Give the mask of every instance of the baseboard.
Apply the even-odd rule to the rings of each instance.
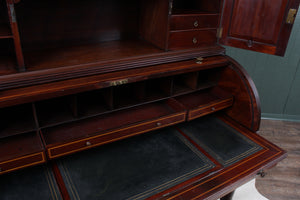
[[[289,121],[300,122],[300,115],[295,115],[279,114],[274,114],[266,113],[262,113],[262,119],[278,120],[287,121]]]

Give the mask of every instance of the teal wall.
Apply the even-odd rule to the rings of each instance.
[[[262,117],[267,118],[272,118],[292,120],[300,120],[300,12],[298,12],[289,42],[286,53],[284,57],[269,55],[230,47],[226,47],[227,54],[238,61],[248,72],[253,79],[259,92],[261,103],[262,113]]]

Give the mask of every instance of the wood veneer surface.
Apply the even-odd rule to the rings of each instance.
[[[100,62],[119,59],[124,59],[130,57],[140,56],[150,54],[161,53],[163,51],[146,42],[138,40],[134,40],[130,41],[112,41],[108,42],[98,43],[79,45],[73,45],[65,47],[49,49],[41,51],[33,51],[25,53],[25,61],[29,71],[59,67],[71,66],[75,66]]]
[[[79,123],[78,122],[66,124],[64,125],[46,129],[43,131],[46,144],[52,144],[64,142],[68,142],[74,139],[91,136],[98,132],[101,132],[118,127],[126,126],[126,125],[144,121],[157,118],[174,113],[176,112],[170,107],[164,103],[160,102],[148,104],[142,106],[115,112],[113,113],[100,116],[89,119],[83,120]]]
[[[33,133],[29,133],[20,135],[14,137],[10,137],[3,139],[1,139],[0,144],[0,161],[5,161],[12,158],[40,152],[43,151],[42,145],[40,140],[38,136],[35,132],[31,132]]]

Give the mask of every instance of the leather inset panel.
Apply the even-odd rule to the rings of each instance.
[[[201,118],[184,124],[179,127],[182,131],[192,139],[200,146],[204,149],[213,157],[225,167],[229,166],[259,151],[263,148],[257,144],[231,127],[220,120],[211,116]]]
[[[170,128],[131,138],[106,145],[88,152],[84,152],[65,158],[59,162],[59,168],[72,199],[144,199],[207,171],[216,167],[213,163],[183,137],[179,132]]]
[[[53,173],[49,167],[43,166],[39,166],[24,170],[13,173],[2,175],[0,181],[0,199],[3,200],[22,199],[27,200],[44,200],[48,199],[57,200],[62,200],[59,189],[57,184]]]

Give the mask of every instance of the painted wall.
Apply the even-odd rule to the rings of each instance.
[[[300,12],[298,12],[289,42],[285,56],[283,57],[269,55],[230,47],[226,47],[227,54],[238,61],[248,72],[253,79],[259,92],[261,102],[262,116],[268,118],[273,118],[295,120],[300,120]]]

